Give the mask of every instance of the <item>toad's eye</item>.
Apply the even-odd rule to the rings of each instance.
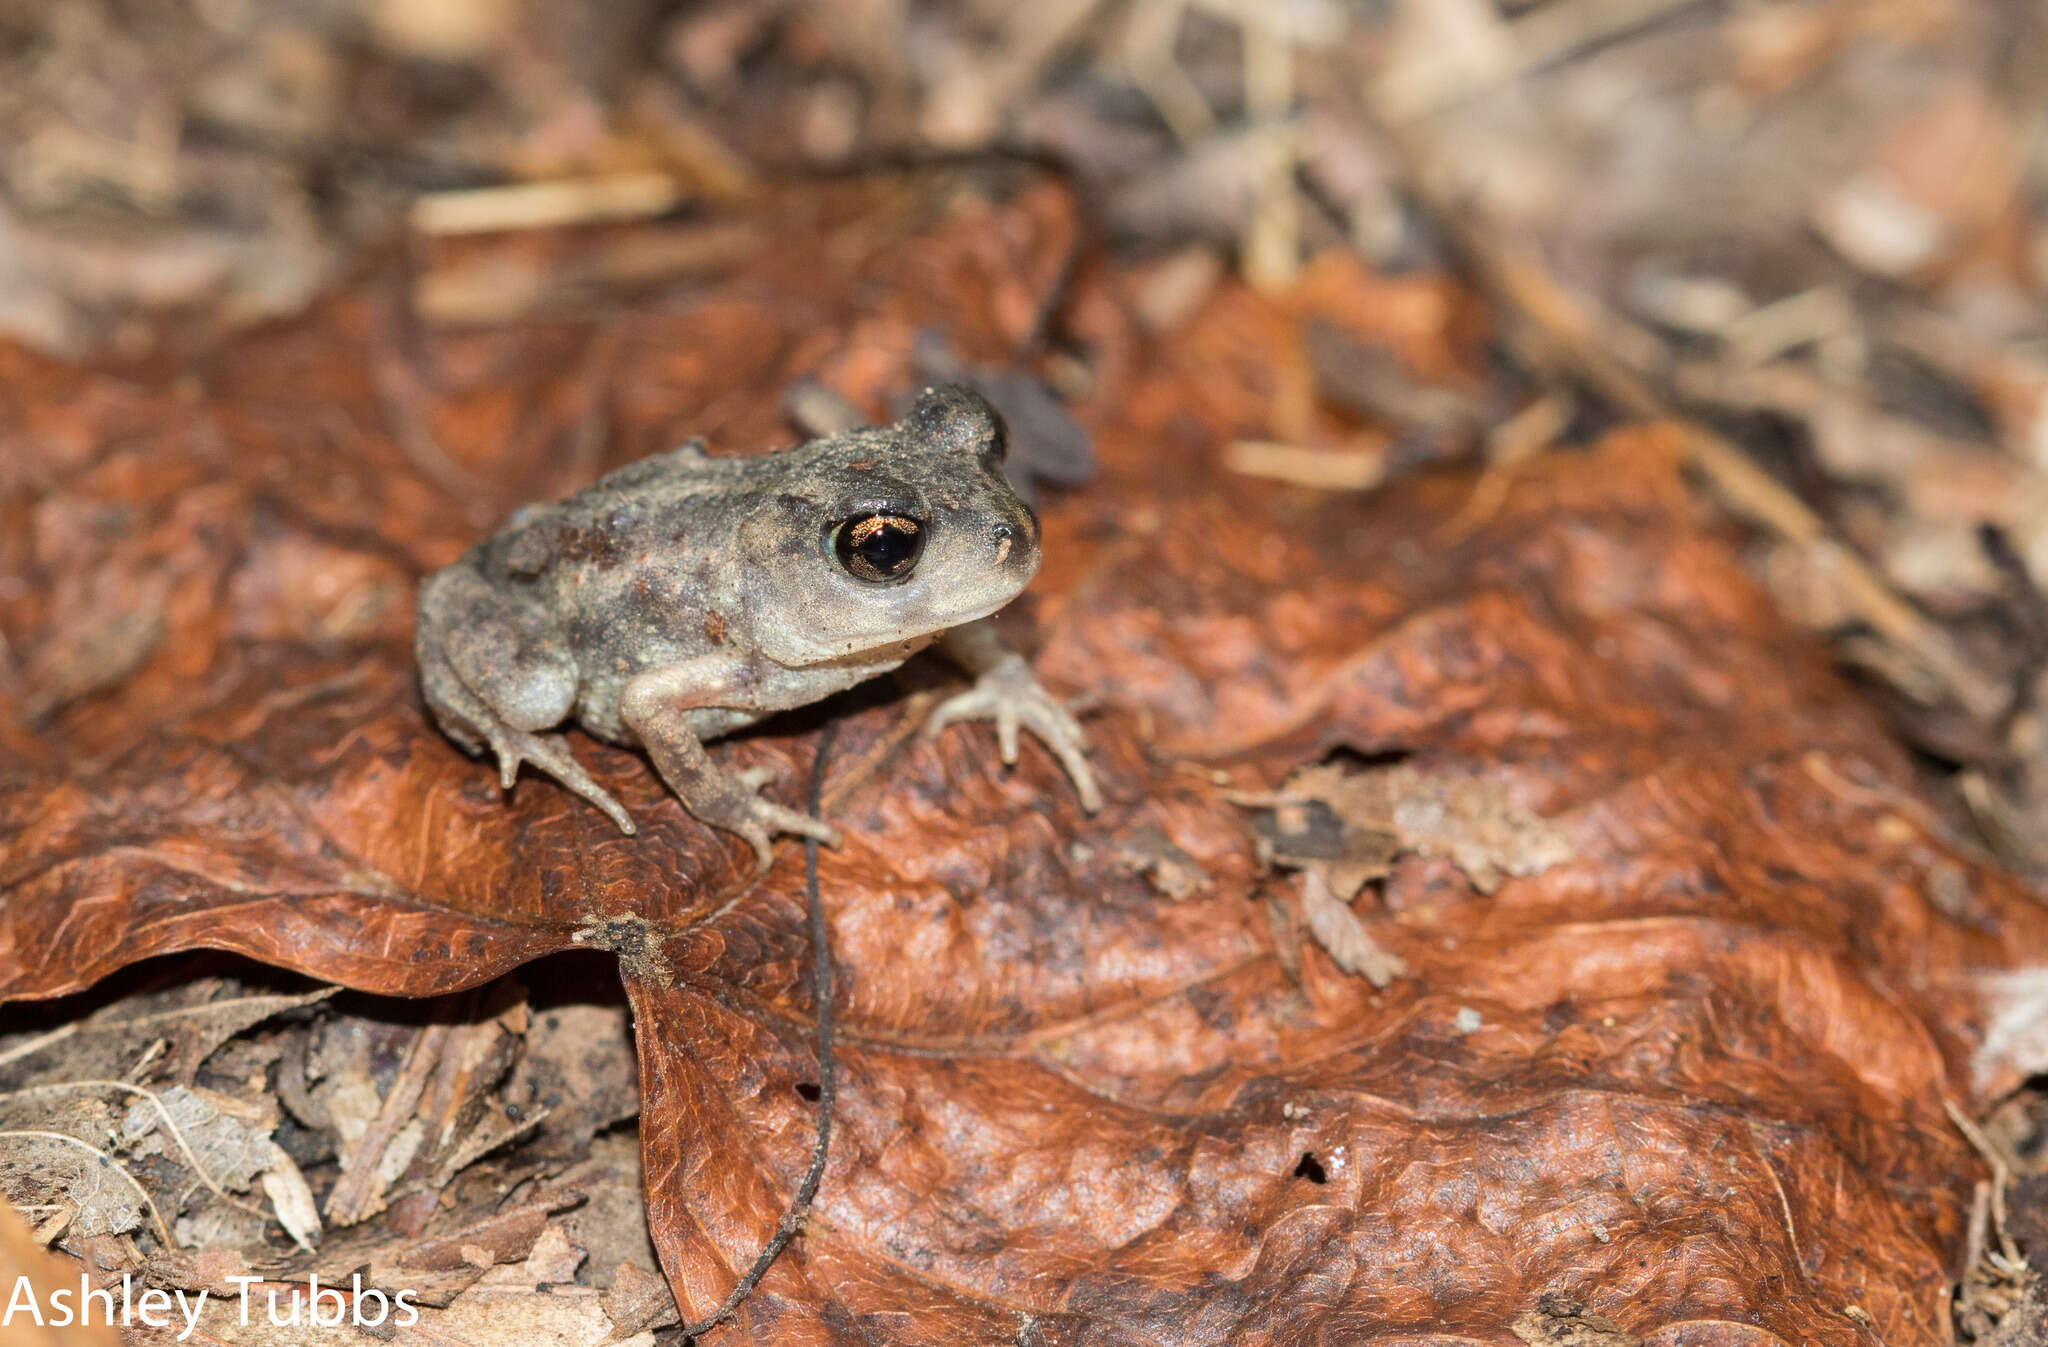
[[[833,549],[839,563],[849,574],[863,581],[878,583],[902,579],[910,573],[920,555],[924,540],[923,525],[916,519],[900,515],[870,513],[852,517],[839,524],[832,537]]]

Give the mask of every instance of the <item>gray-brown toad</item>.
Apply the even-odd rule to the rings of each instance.
[[[1015,761],[1019,725],[1033,730],[1062,760],[1086,809],[1100,807],[1081,728],[982,620],[1017,596],[1040,563],[1038,521],[1002,478],[1003,426],[985,400],[958,386],[928,391],[902,420],[751,458],[710,458],[696,443],[625,466],[558,504],[531,507],[422,585],[415,643],[425,700],[443,730],[470,752],[494,751],[508,790],[522,761],[533,763],[633,832],[631,816],[575,760],[557,727],[570,719],[607,741],[644,747],[665,780],[694,816],[745,837],[765,867],[772,833],[800,833],[834,844],[837,834],[819,819],[757,798],[767,772],[721,772],[702,742],[887,672],[935,640],[978,678],[975,687],[941,705],[927,726],[933,734],[956,718],[994,718],[1004,761]]]

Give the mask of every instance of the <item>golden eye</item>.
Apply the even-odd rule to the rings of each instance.
[[[848,573],[861,580],[876,583],[902,579],[910,573],[921,552],[924,538],[923,528],[918,520],[905,516],[874,513],[854,517],[842,522],[833,534],[834,552],[840,564]]]

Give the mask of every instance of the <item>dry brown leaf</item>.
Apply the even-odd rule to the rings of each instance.
[[[613,1274],[610,1285],[601,1296],[601,1304],[614,1326],[614,1332],[622,1336],[652,1329],[675,1326],[680,1323],[680,1314],[672,1292],[664,1279],[630,1261],[619,1264]]]
[[[163,1229],[148,1192],[134,1174],[105,1150],[61,1131],[10,1127],[0,1131],[0,1191],[19,1213],[34,1222],[39,1235],[47,1240],[62,1236],[81,1239],[136,1230],[148,1219]]]
[[[130,1079],[146,1055],[154,1053],[148,1077],[188,1084],[201,1064],[223,1044],[268,1019],[328,999],[335,991],[328,987],[300,995],[267,994],[209,982],[196,987],[183,987],[162,997],[133,996],[87,1017],[47,1031],[29,1030],[0,1037],[0,1090],[70,1078]]]
[[[421,1327],[456,1341],[508,1347],[655,1347],[654,1333],[644,1330],[618,1336],[597,1295],[586,1288],[539,1289],[479,1286],[445,1308],[424,1313]]]
[[[315,1197],[296,1163],[282,1149],[273,1147],[269,1165],[261,1176],[261,1187],[277,1219],[294,1243],[302,1250],[311,1251],[321,1238],[323,1230]]]
[[[1481,894],[1494,892],[1507,876],[1531,876],[1571,858],[1569,832],[1540,817],[1514,798],[1508,783],[1496,777],[1429,773],[1406,763],[1357,771],[1339,763],[1318,765],[1296,772],[1281,789],[1284,798],[1326,806],[1341,828],[1334,855],[1326,858],[1300,849],[1307,833],[1280,831],[1271,842],[1278,860],[1325,859],[1335,893],[1348,900],[1368,880],[1384,877],[1394,859],[1405,853],[1452,860]]]
[[[1300,897],[1305,923],[1320,945],[1343,970],[1363,976],[1376,988],[1384,988],[1407,971],[1404,962],[1379,947],[1346,902],[1334,893],[1321,865],[1311,865],[1303,870]]]
[[[629,1015],[623,1004],[569,1004],[537,1011],[539,1030],[527,1038],[525,1048],[503,1092],[504,1107],[515,1111],[522,1121],[539,1117],[552,1146],[577,1155],[585,1151],[594,1132],[631,1118],[638,1112],[639,1102],[631,1048]]]
[[[1114,270],[1088,276],[1064,311],[1101,368],[1085,413],[1103,479],[1044,510],[1047,562],[1025,607],[1048,684],[1088,695],[1106,810],[1087,818],[1044,753],[1002,770],[983,731],[912,735],[916,706],[882,688],[717,748],[725,763],[774,767],[780,799],[797,799],[824,715],[842,726],[825,790],[847,843],[819,867],[841,987],[840,1126],[807,1229],[715,1342],[1377,1341],[1436,1334],[1494,1341],[1544,1292],[1571,1285],[1628,1334],[1675,1339],[1735,1322],[1760,1341],[1841,1341],[1849,1302],[1892,1347],[1938,1342],[1973,1161],[1941,1101],[2007,1083],[2019,1062],[1977,1062],[1983,974],[2038,958],[2048,923],[2008,875],[1893,820],[1913,767],[1812,645],[1782,622],[1684,496],[1671,437],[1653,427],[1524,465],[1486,517],[1450,536],[1472,484],[1448,475],[1339,499],[1220,474],[1223,445],[1322,425],[1297,343],[1302,308],[1222,286],[1164,347],[1136,339]],[[217,945],[364,988],[415,995],[473,987],[542,952],[597,945],[619,954],[634,1006],[652,1234],[685,1317],[715,1305],[773,1225],[810,1153],[815,1082],[800,869],[792,852],[757,883],[738,844],[693,822],[636,755],[579,741],[576,751],[644,824],[630,840],[549,782],[528,777],[508,797],[421,718],[405,616],[362,592],[320,595],[317,565],[247,574],[281,552],[316,548],[358,592],[446,564],[496,512],[569,487],[554,448],[574,429],[580,331],[560,326],[427,337],[440,382],[419,384],[418,421],[496,497],[449,499],[400,443],[368,374],[366,307],[345,295],[304,321],[200,361],[184,390],[99,377],[0,350],[0,374],[64,433],[15,438],[49,456],[37,494],[0,497],[0,628],[19,649],[63,635],[48,578],[135,558],[175,570],[163,639],[125,682],[38,725],[0,725],[0,990],[53,996],[150,954]],[[806,374],[879,406],[907,379],[917,330],[941,325],[966,359],[1005,359],[1033,330],[1074,235],[1070,204],[1044,182],[957,178],[811,188],[757,205],[760,252],[733,278],[619,320],[607,462],[703,433],[732,449],[780,442],[779,387]],[[1404,755],[1477,794],[1401,826],[1500,885],[1484,895],[1446,863],[1394,867],[1372,935],[1410,974],[1380,992],[1310,952],[1286,969],[1240,798],[1338,750]],[[1211,885],[1172,902],[1122,859],[1146,827],[1172,840]],[[1401,342],[1457,359],[1447,286],[1409,277]],[[449,1298],[480,1268],[459,1242],[434,1245]],[[1386,293],[1322,260],[1303,279],[1333,295]],[[557,1295],[546,1308],[608,1333],[596,1296]],[[482,1263],[524,1262],[540,1232],[521,1230]],[[1935,865],[1965,906],[1927,898]],[[386,1250],[383,1276],[429,1275]]]
[[[246,1191],[257,1175],[273,1167],[275,1147],[270,1135],[276,1124],[276,1107],[268,1103],[249,1105],[212,1092],[174,1085],[130,1104],[119,1131],[124,1150],[137,1155],[188,1159],[218,1184],[235,1192]]]

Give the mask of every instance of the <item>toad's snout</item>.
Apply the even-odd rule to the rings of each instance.
[[[1012,516],[992,522],[987,533],[994,552],[994,565],[1005,570],[1034,571],[1037,564],[1040,532],[1037,517],[1026,507],[1021,506]]]

